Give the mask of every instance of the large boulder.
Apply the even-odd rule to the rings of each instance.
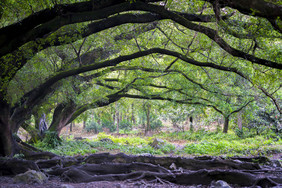
[[[13,179],[15,183],[22,183],[31,184],[35,183],[42,184],[48,179],[46,175],[43,173],[39,171],[31,170],[29,170],[24,173],[16,175]]]

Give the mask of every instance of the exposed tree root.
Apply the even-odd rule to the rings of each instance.
[[[40,158],[40,160],[33,160],[10,159],[0,160],[0,173],[3,175],[13,175],[24,172],[30,169],[40,170],[51,176],[59,176],[65,181],[69,181],[79,183],[97,181],[128,181],[130,182],[137,181],[141,182],[145,186],[149,183],[159,183],[172,186],[176,184],[183,185],[201,185],[206,186],[210,185],[213,181],[222,180],[230,184],[241,186],[258,186],[265,187],[282,186],[282,168],[264,165],[260,166],[257,162],[266,161],[270,162],[267,158],[262,160],[246,159],[240,160],[239,158],[233,159],[227,159],[211,157],[184,158],[180,157],[165,157],[143,156],[137,156],[121,154],[111,155],[107,153],[100,154],[96,154],[89,156],[85,159],[81,157],[64,157],[54,156],[50,153],[38,153],[30,157],[36,159]],[[168,168],[173,166],[173,169]]]
[[[122,164],[117,163],[113,163],[95,164],[85,164],[81,166],[75,167],[75,168],[79,170],[82,170],[91,175],[116,174],[125,173],[129,173],[133,171],[148,171],[153,172],[166,173],[172,175],[174,174],[169,170],[163,167],[155,165],[148,163],[141,163],[137,162],[135,163],[120,163]],[[74,167],[68,167],[64,168],[58,167],[56,167],[52,170],[48,172],[51,175],[60,175],[65,172],[74,168]]]
[[[235,170],[201,170],[182,173],[172,174],[160,172],[142,171],[133,172],[126,174],[122,173],[118,174],[92,175],[81,169],[75,168],[71,168],[63,173],[62,176],[65,180],[78,183],[84,182],[101,181],[123,181],[127,180],[132,181],[144,180],[151,181],[155,181],[157,180],[163,183],[171,183],[185,185],[198,185],[200,184],[205,185],[209,185],[212,181],[217,180],[222,180],[227,182],[230,184],[236,184],[242,186],[252,186],[257,185],[263,187],[270,187],[279,185],[269,177],[261,177],[259,178],[249,173],[246,173]]]
[[[138,156],[128,155],[121,153],[114,155],[107,153],[103,153],[99,154],[95,154],[91,155],[85,159],[85,163],[96,163],[96,164],[108,162],[119,163],[124,163],[141,162],[145,163],[158,164],[168,169],[173,163],[176,167],[180,167],[184,169],[191,170],[210,169],[208,170],[215,169],[227,169],[250,170],[254,170],[261,169],[260,165],[256,163],[247,162],[243,162],[238,160],[226,159],[215,158],[211,157],[203,158],[193,158],[171,157],[166,157],[144,156]]]
[[[39,171],[39,167],[37,166],[35,162],[27,160],[12,158],[13,159],[4,160],[0,160],[0,175],[14,175],[18,174],[23,173],[29,170],[34,170]]]

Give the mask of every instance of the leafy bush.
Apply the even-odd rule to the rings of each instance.
[[[163,145],[160,149],[163,153],[167,154],[170,153],[174,153],[175,149],[175,146],[172,144],[167,143]]]
[[[126,132],[130,131],[132,128],[132,122],[127,120],[122,120],[119,125],[119,128],[124,130]]]
[[[89,143],[85,141],[70,140],[68,141],[63,141],[61,145],[49,151],[59,155],[67,155],[71,156],[79,154],[80,155],[84,155],[92,153],[96,153],[97,151],[96,149],[92,148],[90,144]]]
[[[282,117],[278,111],[274,108],[269,108],[271,107],[264,105],[266,104],[257,104],[257,107],[255,111],[254,112],[253,116],[247,116],[247,122],[248,122],[246,126],[249,130],[251,133],[251,131],[256,133],[256,135],[259,135],[263,133],[265,134],[269,129],[273,131],[276,135],[281,137],[282,133]]]
[[[162,121],[158,119],[157,120],[156,118],[152,120],[151,125],[151,129],[153,130],[157,130],[161,128],[162,127],[163,127]]]
[[[109,132],[114,132],[116,130],[116,126],[115,126],[113,121],[111,120],[106,119],[102,119],[102,128],[107,128],[111,131]]]
[[[156,114],[150,114],[150,122],[151,130],[156,130],[162,127],[163,127],[162,121],[159,118]],[[144,128],[147,122],[146,118],[147,120],[147,118],[146,114],[143,112],[142,112],[138,115],[140,116],[139,119],[139,124],[142,124],[143,126]]]
[[[241,155],[270,155],[274,153],[281,152],[282,139],[278,137],[277,138],[273,138],[268,135],[263,135],[248,137],[244,134],[244,138],[239,138],[236,133],[231,131],[227,134],[222,133],[210,132],[202,130],[195,132],[187,132],[171,133],[167,134],[163,133],[155,136],[157,137],[146,137],[144,138],[135,136],[117,137],[103,133],[99,133],[96,138],[81,140],[73,140],[73,138],[68,138],[52,149],[43,142],[38,142],[35,146],[41,149],[50,151],[59,155],[78,155],[76,154],[84,155],[94,153],[98,151],[117,152],[122,152],[130,154],[146,154],[161,155],[170,153],[174,153],[182,155],[224,155],[228,156]],[[185,140],[188,142],[183,149],[175,151],[175,145],[166,140],[170,139],[175,140]],[[148,144],[156,138],[164,138],[164,143],[157,150]],[[114,143],[106,142],[100,142],[100,140],[104,138],[110,138]],[[173,138],[169,138],[170,135]]]
[[[235,131],[236,135],[240,138],[243,138],[244,137],[244,133],[242,129],[236,128]]]
[[[85,128],[87,132],[93,132],[97,134],[98,133],[102,131],[102,127],[95,121],[94,121],[87,123]]]
[[[61,142],[61,141],[57,134],[57,132],[53,131],[46,131],[45,134],[45,136],[42,142],[43,143],[45,143],[48,148],[54,148],[62,143]]]

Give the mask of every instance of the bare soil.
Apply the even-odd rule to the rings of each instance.
[[[130,182],[123,181],[123,182],[119,181],[111,182],[106,181],[102,181],[86,183],[76,183],[64,182],[59,179],[61,178],[55,177],[50,177],[48,181],[43,184],[32,184],[14,183],[13,179],[12,177],[4,176],[0,176],[0,188],[193,188],[202,187],[204,188],[208,186],[186,186],[178,185],[170,183],[152,183],[144,181]]]

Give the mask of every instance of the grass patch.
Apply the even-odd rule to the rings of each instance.
[[[177,151],[177,154],[203,155],[225,155],[229,156],[242,155],[270,155],[270,154],[282,152],[282,142],[281,138],[277,137],[272,137],[268,135],[250,135],[250,137],[241,138],[236,135],[236,133],[231,131],[227,134],[214,132],[210,132],[202,130],[195,132],[190,132],[168,133],[163,133],[158,136],[169,141],[185,140],[188,142],[185,146],[182,151]]]
[[[139,137],[134,135],[130,135],[126,137],[117,137],[103,133],[99,133],[96,138],[92,139],[78,140],[74,140],[71,138],[64,139],[62,142],[51,147],[43,142],[38,142],[35,147],[52,152],[59,155],[83,155],[101,152],[107,152],[116,153],[121,152],[129,154],[143,154],[162,155],[167,154],[184,155],[211,155],[215,156],[222,155],[228,156],[251,155],[270,155],[276,153],[282,152],[282,139],[277,137],[272,138],[267,135],[260,135],[244,138],[239,138],[233,131],[227,134],[211,132],[200,130],[201,131],[194,132],[164,133],[156,135],[153,137]],[[155,139],[153,138],[160,138],[164,140],[164,143],[157,149],[149,145]],[[181,140],[187,143],[180,148],[169,142]],[[109,138],[114,142],[100,142],[104,138]]]

